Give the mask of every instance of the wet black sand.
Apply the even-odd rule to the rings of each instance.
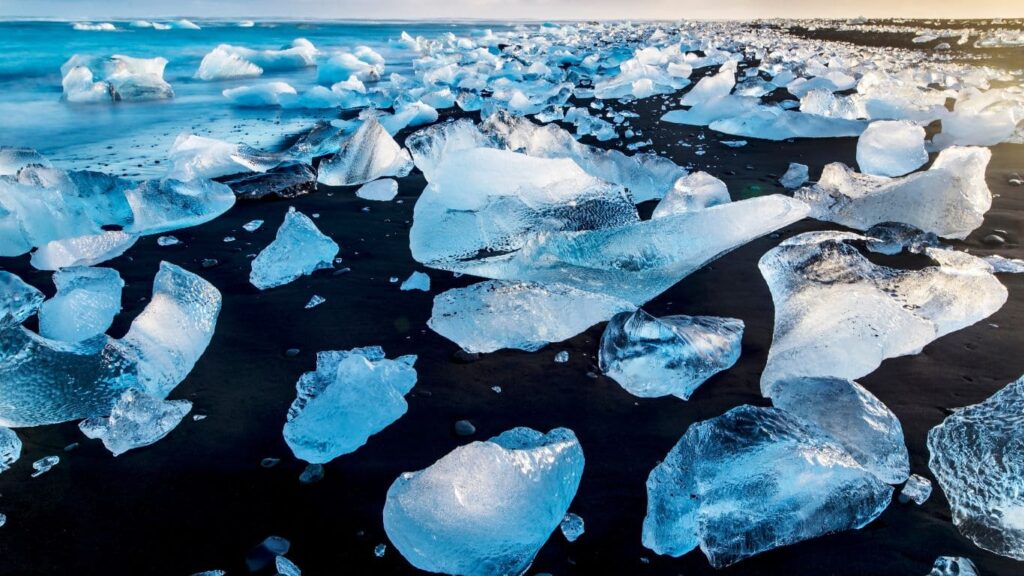
[[[645,307],[653,314],[707,314],[737,317],[746,322],[742,357],[734,368],[707,381],[690,400],[635,398],[597,373],[595,355],[603,324],[535,353],[499,351],[467,365],[452,361],[456,346],[426,328],[433,294],[476,280],[431,270],[432,294],[402,292],[388,279],[424,269],[409,258],[407,230],[424,178],[416,173],[401,180],[399,203],[366,202],[355,197],[352,188],[328,189],[290,201],[242,203],[212,223],[174,233],[185,245],[159,248],[154,237],[142,239],[128,254],[108,263],[125,278],[124,309],[110,333],[119,337],[143,306],[161,259],[200,273],[222,291],[225,303],[211,346],[171,398],[189,398],[204,421],[187,420],[160,443],[113,458],[99,442],[86,440],[74,424],[18,430],[26,445],[21,460],[0,478],[0,509],[9,519],[0,532],[0,574],[77,574],[184,575],[215,568],[245,575],[244,553],[268,535],[282,535],[293,542],[289,557],[308,574],[419,574],[390,545],[384,558],[374,557],[374,546],[387,542],[380,516],[387,487],[402,471],[422,469],[465,441],[451,431],[455,420],[470,419],[482,440],[516,426],[572,428],[580,438],[588,462],[572,510],[586,519],[586,534],[570,545],[556,530],[530,570],[560,575],[924,575],[938,555],[970,556],[985,576],[1021,574],[1024,564],[983,552],[956,532],[940,488],[923,507],[895,503],[869,526],[765,553],[723,570],[712,569],[699,551],[677,559],[656,556],[639,543],[646,502],[645,477],[691,424],[745,403],[763,404],[757,384],[771,340],[773,306],[755,262],[780,239],[769,236],[748,244],[689,277]],[[303,464],[292,457],[280,433],[300,373],[313,369],[315,351],[381,344],[389,355],[418,354],[419,383],[409,397],[409,412],[358,451],[327,464],[325,480],[311,486],[298,483]],[[1002,275],[1011,297],[993,317],[936,341],[917,356],[892,359],[861,382],[884,401],[902,420],[914,471],[929,477],[925,434],[954,407],[979,402],[1024,372],[1020,327],[1024,316],[1024,276]],[[645,118],[635,121],[656,143],[654,149],[685,165],[707,170],[727,182],[734,198],[781,191],[774,179],[793,161],[807,163],[816,178],[825,162],[854,160],[855,139],[751,143],[735,150],[716,142],[735,139],[699,129],[658,123],[660,98],[637,104]],[[324,271],[263,293],[248,284],[249,258],[269,243],[289,204],[317,219],[318,226],[340,244],[347,275]],[[962,245],[977,253],[1023,258],[1024,189],[1007,185],[1008,174],[1024,170],[1024,146],[997,146],[987,179],[996,198],[983,226]],[[0,263],[50,294],[49,274],[31,270],[25,257]],[[31,462],[55,453],[62,462],[46,475],[30,480]],[[1009,244],[992,250],[979,241],[994,229],[1005,229]],[[781,231],[781,237],[832,226],[805,220]],[[240,227],[256,217],[267,222],[253,235]],[[310,311],[302,308],[314,293],[328,300]],[[274,469],[259,467],[265,456],[283,459]],[[571,352],[568,364],[552,362],[559,350]],[[706,146],[701,157],[678,141]],[[220,266],[201,269],[204,258],[217,258]],[[296,358],[284,356],[289,347],[302,350]],[[63,447],[75,441],[81,446],[66,454]]]

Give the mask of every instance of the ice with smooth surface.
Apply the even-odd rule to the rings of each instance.
[[[34,287],[26,283],[18,276],[10,272],[0,270],[0,327],[13,326],[19,325],[37,312],[44,299],[43,293]]]
[[[635,309],[629,302],[610,296],[580,290],[561,284],[540,284],[528,282],[486,281],[463,288],[452,289],[435,296],[431,317],[427,325],[438,333],[456,343],[468,352],[492,352],[506,347],[534,352],[549,343],[565,340],[618,313]]]
[[[391,178],[383,178],[362,185],[356,192],[356,196],[365,200],[378,201],[391,201],[397,196],[398,190],[398,184],[396,180]]]
[[[8,428],[0,426],[0,473],[9,469],[11,465],[19,459],[22,451],[22,442],[14,431]]]
[[[640,397],[657,397],[672,395],[687,400],[697,388],[713,375],[730,367],[738,360],[744,325],[742,321],[730,318],[676,315],[657,318],[640,309],[617,314],[609,322],[602,336],[599,349],[599,365],[602,371],[629,392]]]
[[[106,268],[73,267],[61,269],[54,273],[53,280],[58,292],[53,297],[43,303],[38,312],[40,335],[46,338],[68,342],[78,342],[106,332],[116,315],[121,309],[121,295],[124,283],[117,270]]]
[[[795,197],[809,204],[814,218],[833,222],[863,231],[881,222],[902,222],[942,237],[962,239],[982,224],[984,215],[991,208],[992,196],[985,180],[985,171],[992,154],[987,148],[967,147],[951,147],[941,152],[929,170],[894,179],[857,173],[840,162],[826,165],[818,182],[813,186],[798,190]]]
[[[661,463],[654,468],[647,481],[648,505],[642,536],[643,544],[657,553],[678,557],[699,546],[713,567],[721,568],[762,552],[834,532],[864,527],[889,505],[893,489],[864,469],[840,446],[794,416],[776,408],[740,406],[716,418],[693,424]]]
[[[775,307],[775,324],[772,344],[761,380],[762,393],[772,398],[774,383],[802,377],[834,377],[851,381],[874,371],[884,359],[916,353],[933,340],[984,319],[1002,307],[1009,294],[984,260],[962,252],[929,248],[924,253],[937,264],[917,270],[903,270],[877,265],[869,261],[852,243],[866,241],[866,236],[832,231],[805,233],[788,239],[764,255],[758,264],[771,292]]]
[[[409,278],[404,281],[400,287],[400,290],[405,291],[410,291],[415,290],[429,292],[430,290],[430,277],[422,272],[416,271],[411,274]]]
[[[863,467],[887,484],[898,484],[906,480],[909,474],[909,456],[900,422],[893,412],[876,397],[858,383],[837,378],[797,378],[774,383],[771,398],[774,406],[817,426],[842,447]]]
[[[174,429],[192,408],[192,403],[187,400],[163,400],[131,388],[124,391],[114,405],[109,416],[85,419],[78,425],[87,438],[100,439],[106,447],[115,457],[129,450],[151,445],[164,437]]]
[[[105,231],[100,233],[48,241],[33,252],[30,261],[32,266],[41,270],[57,270],[62,268],[78,266],[91,266],[108,261],[121,255],[136,243],[138,236],[121,231]]]
[[[511,576],[525,573],[540,549],[562,521],[577,490],[584,468],[583,451],[574,433],[566,428],[556,428],[546,434],[527,428],[515,428],[486,441],[476,442],[457,448],[424,470],[404,473],[389,488],[384,508],[384,528],[393,545],[414,566],[425,571],[470,576]]]
[[[862,173],[890,177],[902,176],[915,170],[928,162],[928,154],[925,148],[925,130],[921,126],[907,120],[879,121],[871,123],[858,139],[856,153],[856,161]]]
[[[927,442],[930,455],[929,466],[949,502],[954,523],[962,534],[983,549],[1018,560],[1024,559],[1024,471],[1024,376],[999,391],[983,402],[957,410],[929,432]]]
[[[262,290],[287,284],[304,275],[308,275],[318,270],[332,267],[334,258],[339,250],[338,245],[319,230],[310,218],[290,207],[283,222],[278,230],[274,241],[260,252],[251,263],[250,283]]]
[[[354,134],[342,144],[341,148],[337,153],[321,162],[318,173],[318,183],[334,186],[344,186],[364,184],[380,178],[406,176],[411,171],[413,164],[409,152],[401,147],[374,117],[367,118]]]
[[[656,206],[652,214],[651,218],[660,218],[678,213],[694,211],[713,206],[730,202],[731,200],[726,183],[706,172],[699,171],[680,178],[676,181],[672,187]]]
[[[230,101],[233,105],[241,107],[270,107],[279,106],[289,96],[297,95],[295,88],[285,82],[276,81],[252,85],[242,86],[223,90],[222,95]]]
[[[685,106],[692,106],[704,103],[709,100],[713,100],[730,94],[735,84],[735,71],[732,69],[723,69],[714,75],[700,79],[697,83],[681,100],[681,104]]]
[[[790,163],[787,170],[779,180],[783,187],[790,190],[798,188],[808,181],[809,177],[809,170],[807,165],[796,163]]]
[[[392,359],[385,358],[384,352],[378,345],[346,351],[326,351],[318,353],[316,370],[302,375],[296,385],[297,397],[289,409],[283,432],[286,441],[296,457],[314,464],[326,463],[341,455],[353,452],[366,443],[369,437],[399,419],[408,410],[404,397],[416,385],[417,375],[414,365],[417,356],[410,355]]]
[[[911,474],[901,491],[900,496],[901,501],[913,501],[915,504],[920,505],[927,501],[931,494],[933,488],[930,480],[917,474]]]
[[[280,155],[265,152],[249,146],[186,133],[177,136],[169,152],[167,161],[169,166],[167,177],[185,181],[195,178],[211,178],[249,172],[264,172],[281,163],[283,159]]]

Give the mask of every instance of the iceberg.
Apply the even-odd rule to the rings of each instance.
[[[393,545],[414,566],[425,571],[470,576],[509,576],[525,573],[540,549],[563,519],[576,492],[584,469],[584,456],[577,438],[571,430],[559,427],[544,434],[528,428],[515,428],[484,442],[476,442],[457,448],[424,470],[402,474],[389,488],[384,508],[384,527]]]
[[[321,233],[310,218],[290,207],[284,220],[278,230],[274,241],[260,252],[251,263],[250,283],[262,290],[287,284],[304,275],[308,275],[318,270],[332,267],[334,259],[340,248],[333,240]]]
[[[52,277],[57,290],[54,297],[44,302],[38,312],[40,335],[45,338],[67,342],[79,342],[106,332],[116,315],[121,309],[121,295],[124,283],[117,271],[109,268],[72,267],[60,269]]]
[[[910,225],[896,222],[884,222],[871,227],[864,233],[868,238],[866,246],[869,251],[890,255],[894,255],[906,250],[912,253],[923,253],[927,248],[940,246],[939,239],[935,234],[923,232],[915,227]],[[992,264],[996,272],[1001,271],[986,257],[986,261]]]
[[[393,360],[385,358],[383,350],[377,346],[347,350],[318,352],[316,370],[302,375],[296,385],[297,397],[289,409],[283,432],[284,438],[296,457],[313,464],[324,464],[342,455],[353,452],[365,444],[369,437],[396,421],[408,410],[404,397],[416,385],[417,375],[414,365],[417,356],[403,356]]]
[[[1024,259],[1010,259],[997,255],[984,257],[985,261],[991,265],[996,273],[1015,273],[1017,274],[1024,273]]]
[[[0,426],[0,473],[9,469],[11,465],[19,459],[22,451],[22,442],[14,431],[8,428]]]
[[[346,80],[353,76],[363,82],[380,80],[385,68],[385,60],[380,54],[365,46],[360,46],[353,52],[340,52],[332,54],[322,55],[317,64],[317,82],[321,84],[332,84]]]
[[[0,328],[19,325],[37,312],[44,300],[44,295],[36,288],[26,283],[18,276],[10,272],[0,270]]]
[[[740,406],[716,418],[693,424],[661,463],[653,469],[647,481],[648,507],[643,526],[643,545],[661,555],[680,556],[699,546],[713,567],[720,568],[767,550],[839,531],[864,527],[889,505],[893,489],[860,466],[843,448],[796,417],[776,408]]]
[[[954,523],[962,534],[985,550],[1018,560],[1024,560],[1024,492],[1020,489],[1024,474],[1024,443],[1022,437],[1024,418],[1021,408],[1024,404],[1024,376],[1008,385],[983,402],[957,410],[928,433],[929,467],[949,502]]]
[[[705,172],[699,171],[678,179],[662,200],[658,203],[653,212],[651,218],[659,218],[679,213],[695,211],[720,204],[729,203],[731,199],[726,184],[717,178]]]
[[[408,151],[400,147],[375,118],[371,117],[366,120],[349,139],[344,142],[337,153],[321,162],[319,166],[318,179],[320,183],[332,186],[345,186],[362,184],[385,177],[404,177],[412,170],[413,163]]]
[[[691,106],[698,105],[725,96],[729,95],[735,85],[735,69],[727,69],[724,65],[721,70],[713,76],[709,76],[701,79],[694,86],[681,100],[680,103],[685,106]]]
[[[740,355],[740,347],[744,326],[742,321],[730,318],[676,315],[656,318],[641,309],[635,311],[619,313],[610,320],[602,336],[599,348],[599,368],[633,395],[641,397],[657,397],[673,395],[686,401],[700,385],[713,375],[734,365]]]
[[[150,445],[163,438],[175,428],[192,408],[192,403],[187,400],[163,400],[146,394],[136,389],[130,388],[123,392],[112,408],[109,416],[85,419],[78,426],[89,439],[101,439],[104,445],[114,456],[118,456],[130,450]]]
[[[889,177],[897,177],[910,173],[928,162],[928,154],[925,148],[925,130],[921,126],[906,120],[897,121],[879,121],[871,123],[858,139],[856,153],[857,164],[861,171],[866,174]]]
[[[574,542],[585,532],[584,520],[579,516],[573,513],[567,513],[560,524],[560,528],[564,536],[568,542]]]
[[[270,197],[285,199],[301,196],[316,191],[316,173],[312,166],[297,162],[286,162],[278,166],[261,173],[239,175],[224,181],[240,200],[255,200]]]

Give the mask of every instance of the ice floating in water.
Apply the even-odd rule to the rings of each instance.
[[[218,80],[243,77],[259,76],[265,71],[282,71],[314,66],[317,50],[308,40],[300,38],[293,41],[290,47],[279,50],[256,50],[244,47],[221,44],[204,56],[195,77],[202,80]]]
[[[457,448],[424,470],[402,474],[388,490],[384,511],[384,527],[395,548],[413,565],[422,570],[466,576],[502,576],[524,574],[540,549],[561,522],[577,490],[584,467],[584,455],[572,430],[557,428],[544,435],[530,428],[515,428],[484,442],[476,442]]]
[[[156,442],[172,431],[192,408],[192,403],[187,400],[176,400],[168,401],[157,398],[134,389],[128,389],[119,398],[111,410],[109,417],[91,418],[82,421],[78,426],[86,436],[93,439],[101,439],[105,447],[115,456],[136,448],[147,446]]]
[[[353,76],[363,82],[380,80],[385,68],[385,61],[382,56],[367,46],[360,46],[353,52],[341,52],[328,55],[322,55],[317,64],[317,82],[323,84],[332,84],[346,80]]]
[[[834,532],[863,527],[881,513],[889,503],[893,489],[862,468],[843,448],[799,419],[777,408],[740,406],[719,417],[693,424],[647,479],[648,506],[643,528],[643,545],[662,555],[680,556],[699,546],[712,566],[720,568],[765,551]]]
[[[310,218],[290,207],[283,222],[278,230],[274,241],[260,252],[251,263],[250,283],[262,290],[287,284],[302,276],[312,274],[315,270],[333,267],[333,260],[339,250],[338,245],[328,237],[321,233]]]
[[[159,57],[148,59],[116,55],[106,58],[97,58],[76,54],[61,66],[62,82],[64,98],[70,102],[132,101],[173,98],[174,94],[172,87],[162,78],[167,60]]]
[[[449,290],[436,296],[428,325],[436,332],[453,341],[469,352],[490,352],[504,348],[536,351],[548,343],[565,340],[620,312],[631,311],[634,307],[628,302],[609,296],[587,292],[556,283],[543,285],[525,282],[486,281],[466,287]]]
[[[898,121],[882,121],[874,122],[862,133],[857,142],[856,159],[862,173],[890,177],[904,176],[928,162],[928,154],[924,146],[925,130],[921,126],[906,120]]]
[[[790,163],[787,170],[779,180],[783,187],[790,190],[798,188],[808,181],[809,177],[809,170],[807,165],[796,163]]]
[[[44,295],[36,288],[24,282],[21,278],[14,274],[0,269],[0,328],[19,325],[36,313],[44,300]]]
[[[911,474],[900,493],[900,498],[901,502],[913,501],[916,505],[921,505],[930,497],[932,490],[932,484],[928,479],[916,474]]]
[[[246,145],[236,144],[192,134],[183,133],[176,138],[169,153],[168,160],[169,168],[166,177],[181,180],[190,180],[194,178],[211,178],[249,172],[264,172],[280,164],[282,159],[279,155],[266,153]]]
[[[45,339],[17,325],[0,326],[0,395],[6,400],[0,407],[0,425],[16,427],[41,425],[108,414],[115,401],[126,388],[135,388],[162,399],[187,375],[206,348],[212,336],[221,305],[221,295],[213,286],[201,278],[164,261],[154,280],[153,292],[149,303],[133,322],[127,334],[118,341],[102,335],[77,343],[67,343]]]
[[[886,358],[918,353],[930,341],[984,319],[999,309],[1007,299],[1007,289],[997,280],[987,262],[966,253],[929,248],[924,253],[938,264],[918,270],[901,270],[873,264],[849,242],[867,240],[861,235],[837,232],[809,232],[786,240],[763,256],[758,265],[771,291],[775,307],[775,324],[773,340],[761,381],[762,393],[773,398],[775,384],[802,377],[833,377],[852,380],[870,373]]]
[[[677,180],[673,186],[655,208],[652,214],[651,218],[659,218],[682,212],[689,212],[720,204],[727,203],[731,200],[726,184],[717,178],[705,172],[695,172]]]
[[[319,166],[318,181],[327,185],[342,186],[363,184],[383,177],[403,177],[411,171],[413,164],[409,152],[400,147],[374,117],[365,121],[351,137],[345,141],[338,153],[324,160]]]
[[[53,274],[53,281],[57,289],[55,296],[43,303],[38,313],[40,335],[46,338],[68,342],[78,342],[106,332],[116,315],[121,309],[121,294],[124,282],[116,270],[105,268],[72,267],[59,270]]]
[[[882,222],[902,222],[942,237],[962,239],[982,224],[983,216],[991,206],[992,196],[985,180],[985,171],[992,153],[986,148],[968,148],[952,147],[941,152],[929,170],[895,179],[856,173],[840,162],[825,166],[821,179],[814,186],[799,190],[795,197],[808,203],[812,209],[812,217],[863,230]]]
[[[640,309],[633,312],[620,313],[610,320],[601,339],[599,351],[599,363],[601,370],[629,392],[640,397],[657,397],[673,395],[685,400],[704,382],[713,375],[734,365],[739,357],[744,324],[741,320],[704,316],[687,316],[679,315],[656,318]]]
[[[244,86],[223,90],[222,95],[230,101],[233,105],[243,107],[271,107],[280,105],[284,96],[297,94],[295,88],[285,82],[277,81],[249,86]]]
[[[429,292],[430,288],[430,278],[427,274],[417,271],[411,274],[409,278],[404,281],[400,287],[400,290],[405,291],[419,290],[420,291]]]
[[[33,164],[37,164],[46,167],[50,167],[51,165],[48,159],[35,150],[30,148],[21,148],[6,146],[0,146],[0,176],[11,176],[16,175],[21,168]]]
[[[9,469],[11,465],[20,458],[22,447],[22,443],[15,432],[8,428],[0,426],[0,473]]]
[[[932,569],[927,576],[979,576],[977,569],[973,562],[969,559],[961,557],[940,556],[936,559]]]
[[[983,549],[1018,560],[1024,560],[1024,492],[1020,489],[1024,472],[1024,414],[1021,409],[1024,404],[1024,376],[1005,387],[983,402],[957,410],[929,432],[927,443],[930,455],[929,466],[950,504],[954,523],[961,533]]]
[[[30,262],[33,267],[42,270],[57,270],[61,268],[77,266],[90,266],[104,262],[121,255],[134,245],[139,236],[119,231],[109,231],[96,234],[80,236],[58,240],[52,240],[41,246],[32,254]]]
[[[410,355],[391,360],[385,358],[383,350],[376,346],[343,351],[327,351],[318,353],[316,371],[303,374],[296,385],[297,397],[289,409],[283,432],[285,440],[297,458],[316,464],[326,463],[341,455],[353,452],[366,443],[367,439],[400,418],[408,410],[404,396],[416,385],[417,373],[413,366],[417,356]]]
[[[396,180],[389,178],[385,178],[367,183],[361,186],[356,192],[356,196],[365,200],[378,201],[390,201],[394,199],[398,192],[398,184]]]

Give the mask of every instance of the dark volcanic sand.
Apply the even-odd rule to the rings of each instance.
[[[640,535],[646,504],[645,477],[690,425],[745,403],[764,404],[757,386],[772,336],[773,305],[755,263],[779,238],[765,237],[736,250],[689,277],[644,308],[654,314],[709,314],[741,318],[746,324],[742,356],[735,367],[707,381],[690,400],[634,398],[597,371],[595,352],[604,324],[533,354],[503,350],[466,365],[451,361],[457,346],[426,328],[434,293],[476,281],[430,270],[432,293],[402,292],[388,279],[424,269],[410,259],[407,232],[413,205],[425,182],[418,172],[400,181],[400,203],[366,202],[355,197],[352,188],[326,190],[290,201],[242,203],[212,223],[174,233],[185,245],[158,248],[155,237],[144,238],[126,255],[103,265],[118,268],[125,280],[124,309],[110,333],[118,337],[143,307],[160,260],[167,260],[203,275],[222,291],[225,303],[210,347],[172,397],[191,399],[203,421],[186,420],[160,443],[113,458],[99,442],[86,440],[73,423],[18,431],[26,447],[15,467],[0,477],[0,510],[9,516],[0,533],[0,574],[76,574],[181,575],[216,568],[243,575],[245,552],[271,533],[292,541],[290,556],[307,574],[419,574],[390,545],[384,558],[374,557],[374,546],[387,542],[380,517],[387,488],[401,472],[424,468],[469,439],[454,436],[453,422],[469,418],[477,428],[475,439],[485,439],[516,426],[573,428],[582,444],[588,462],[572,509],[586,520],[586,534],[570,545],[557,530],[540,552],[531,571],[565,575],[924,575],[938,555],[970,556],[985,576],[1021,574],[1023,564],[982,551],[957,533],[940,488],[923,507],[895,503],[869,526],[768,552],[722,570],[712,569],[698,550],[678,559],[657,556],[641,546]],[[313,368],[315,351],[381,344],[389,355],[418,354],[419,383],[409,396],[409,412],[357,451],[327,464],[325,480],[307,487],[296,480],[302,469],[280,434],[298,375]],[[993,317],[936,341],[918,355],[890,360],[861,381],[901,418],[914,472],[928,476],[925,434],[954,408],[981,401],[1024,372],[1020,327],[1024,310],[1024,276],[1001,275],[1010,292],[1009,302]],[[759,142],[735,150],[721,146],[716,132],[658,123],[660,98],[639,103],[645,119],[634,122],[678,163],[709,171],[727,181],[734,198],[781,191],[775,181],[791,161],[807,163],[814,178],[828,161],[854,162],[855,139]],[[318,226],[338,242],[349,273],[337,277],[328,270],[262,293],[248,283],[249,257],[270,242],[289,204],[309,215],[319,213]],[[1024,189],[1007,185],[1008,174],[1024,170],[1024,146],[996,146],[987,181],[996,197],[984,225],[961,245],[976,253],[1023,257]],[[0,263],[51,294],[49,274],[31,270],[25,257]],[[55,453],[62,462],[46,475],[30,480],[31,462]],[[834,226],[805,220],[781,231],[781,237]],[[1007,245],[993,250],[979,241],[994,229],[1006,230]],[[240,226],[256,217],[267,221],[257,233],[245,233]],[[705,156],[675,144],[683,139],[708,146]],[[302,308],[314,293],[328,300],[310,311]],[[560,350],[570,351],[569,363],[555,364],[552,357]],[[282,458],[275,469],[260,468],[264,457]],[[220,266],[202,270],[203,258],[218,258]],[[284,356],[289,347],[302,350],[296,358]],[[81,445],[69,454],[62,449],[75,441]]]

